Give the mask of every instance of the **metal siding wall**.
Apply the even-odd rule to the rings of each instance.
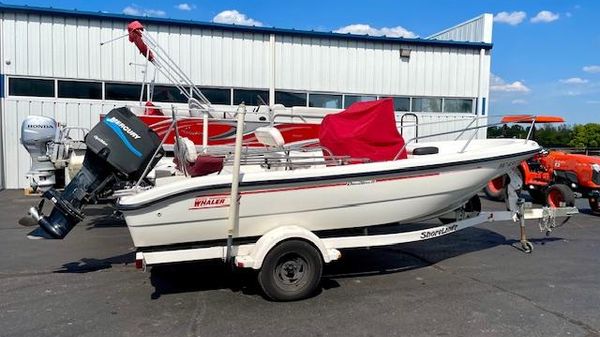
[[[300,38],[283,36],[276,39],[276,87],[281,89],[304,90],[308,88],[313,91],[395,95],[477,97],[477,81],[472,81],[478,77],[478,50],[455,49],[436,47],[410,47],[412,51],[409,60],[404,60],[399,57],[399,45],[363,43],[352,41]]]
[[[0,98],[0,190],[5,189],[5,173],[4,169],[5,163],[5,151],[3,139],[4,137],[4,130],[5,130],[3,121],[4,119],[3,115],[5,110],[4,109],[4,103],[3,105],[4,98]]]
[[[458,41],[477,42],[484,42],[491,43],[491,23],[494,17],[490,14],[484,14],[478,17],[428,37],[429,39]]]

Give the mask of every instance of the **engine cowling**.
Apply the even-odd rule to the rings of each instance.
[[[41,116],[29,116],[21,123],[21,143],[28,152],[31,158],[31,168],[26,174],[32,188],[45,191],[54,186],[56,182],[55,173],[56,168],[48,151],[51,143],[57,140],[59,133],[59,125],[55,120],[49,117]]]
[[[46,191],[42,196],[55,204],[49,216],[42,215],[40,207],[30,210],[30,214],[34,217],[40,227],[28,235],[32,238],[62,239],[84,218],[83,207],[97,196],[117,182],[134,181],[141,177],[146,167],[155,165],[162,155],[161,142],[159,136],[138,118],[128,108],[122,107],[113,110],[86,135],[85,141],[87,148],[81,169],[61,193],[53,189]]]

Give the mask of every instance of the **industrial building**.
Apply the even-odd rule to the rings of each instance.
[[[492,15],[485,14],[426,38],[397,38],[275,28],[240,26],[179,20],[19,6],[0,5],[0,95],[1,99],[0,116],[0,188],[22,188],[28,185],[25,176],[30,164],[30,158],[19,142],[21,121],[28,115],[50,116],[70,126],[92,127],[101,115],[114,107],[138,103],[144,75],[138,65],[145,60],[126,38],[101,46],[100,42],[125,35],[127,22],[138,19],[216,106],[233,107],[243,101],[254,105],[258,94],[271,105],[343,108],[354,102],[382,97],[393,97],[399,120],[406,113],[414,113],[423,124],[418,133],[437,132],[463,125],[475,116],[485,116],[488,104],[492,37]],[[163,77],[157,76],[154,97],[154,102],[179,103],[182,96]],[[456,121],[434,127],[425,123],[441,120]]]

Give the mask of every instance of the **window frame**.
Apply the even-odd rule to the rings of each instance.
[[[327,109],[343,109],[343,107],[344,101],[343,103],[344,94],[342,93],[337,94],[337,93],[312,92],[308,92],[308,99],[307,101],[308,107],[318,108]],[[340,98],[340,103],[339,107],[329,108],[328,107],[314,106],[311,105],[311,96],[314,96],[312,95],[319,96],[339,96]]]
[[[123,82],[109,81],[105,81],[104,84],[104,101],[127,101],[138,102],[140,101],[140,97],[139,92],[140,94],[141,90],[138,90],[138,94],[136,99],[135,100],[127,99],[119,99],[109,98],[107,97],[108,91],[108,86],[113,85],[120,85],[139,86],[139,89],[141,89],[143,84],[144,91],[143,94],[142,101],[147,101],[149,95],[148,94],[148,84],[137,83],[133,82]]]
[[[233,92],[233,91],[231,87],[212,87],[206,86],[200,87],[202,86],[196,86],[200,92],[202,92],[211,103],[211,104],[220,105],[226,105],[231,106],[233,97],[232,98]],[[215,103],[209,99],[209,98],[205,93],[206,90],[220,90],[227,91],[228,93],[228,98],[229,98],[227,103]],[[197,96],[192,93],[194,98],[195,97]]]
[[[55,98],[60,99],[70,99],[87,100],[91,100],[100,101],[104,100],[104,81],[85,80],[63,79],[56,79],[55,81],[56,89],[56,93]],[[60,83],[62,82],[74,82],[87,83],[100,84],[100,98],[91,98],[83,97],[85,98],[77,97],[61,97],[60,94]]]
[[[267,105],[269,104],[269,96],[270,94],[269,89],[259,88],[232,88],[232,105],[237,105],[241,104],[242,101],[236,103],[236,91],[243,91],[247,92],[252,91],[266,93],[266,97],[262,97]],[[244,101],[246,105],[247,106],[251,106],[255,107],[261,105],[258,101],[258,98],[253,98],[257,101],[252,103],[259,103],[257,104],[250,104]],[[260,93],[256,96],[261,95]]]
[[[6,97],[24,97],[40,99],[57,98],[57,80],[48,78],[40,77],[10,76],[6,76],[7,83],[5,84],[6,88]],[[19,95],[11,94],[11,84],[14,79],[19,80],[35,80],[48,82],[52,82],[53,92],[52,96],[41,96],[23,95]]]
[[[281,104],[285,106],[287,108],[296,107],[308,107],[309,105],[309,92],[307,91],[299,91],[280,89],[276,89],[275,92],[275,101],[274,99],[275,104]],[[298,105],[286,106],[285,104],[279,103],[277,101],[277,94],[279,93],[294,94],[303,94],[304,96],[304,105]]]
[[[476,109],[475,98],[463,97],[443,97],[442,107],[443,111],[442,110],[443,113],[464,114],[476,114]],[[446,100],[459,100],[470,101],[471,103],[471,111],[469,112],[456,112],[446,111]]]

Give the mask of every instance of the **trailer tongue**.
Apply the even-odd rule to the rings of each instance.
[[[53,189],[46,191],[38,207],[32,207],[28,213],[36,220],[39,227],[28,235],[29,238],[50,239],[62,239],[84,218],[83,207],[94,200],[98,194],[111,187],[118,182],[131,182],[140,178],[148,165],[154,165],[162,155],[160,147],[161,142],[157,134],[136,117],[129,109],[122,107],[113,110],[107,114],[105,119],[91,130],[86,137],[85,141],[87,148],[82,168],[61,193]],[[53,202],[54,206],[49,216],[42,215],[42,209],[45,198]],[[159,155],[152,157],[158,151]]]

